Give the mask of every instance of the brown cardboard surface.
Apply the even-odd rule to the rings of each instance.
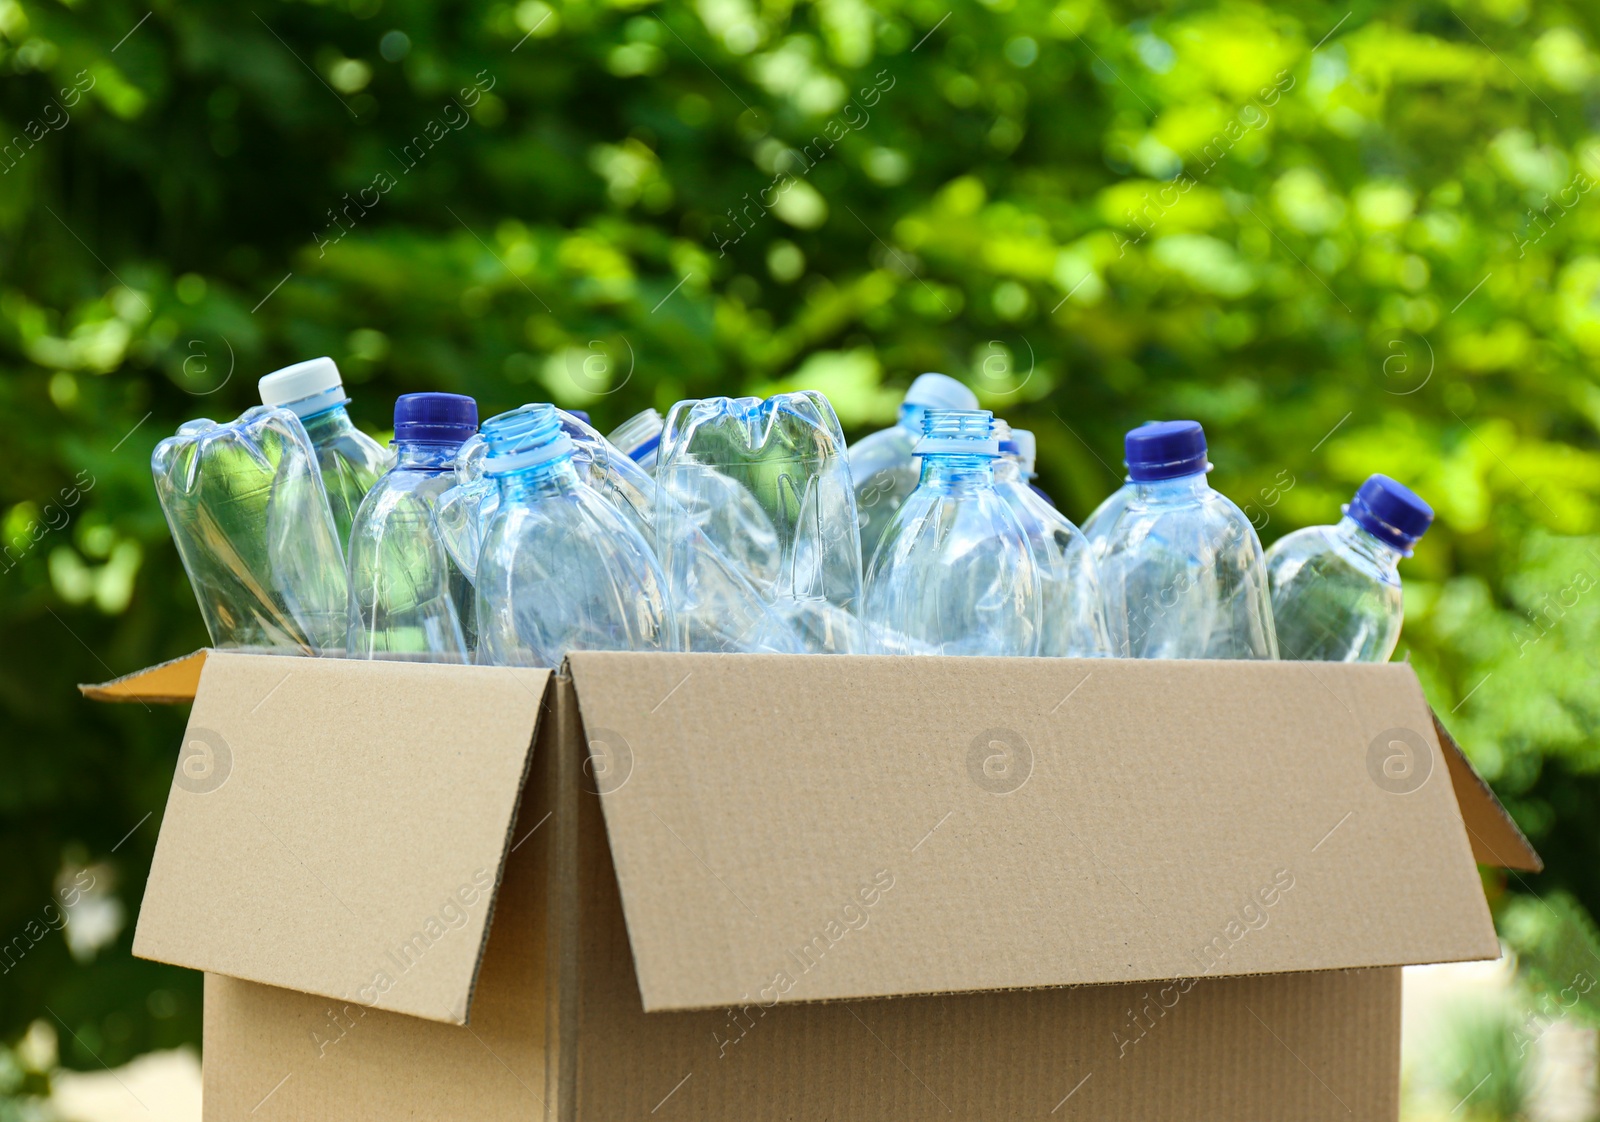
[[[1461,748],[1436,715],[1432,717],[1475,859],[1482,864],[1528,872],[1540,872],[1544,868],[1542,859],[1488,786],[1472,767]]]
[[[79,684],[80,693],[88,699],[105,702],[138,701],[160,703],[180,703],[192,700],[198,687],[201,672],[209,651],[202,649],[99,684]]]
[[[205,1122],[323,1122],[331,1118],[377,1122],[519,1122],[544,1118],[556,1100],[546,1084],[546,924],[554,822],[545,783],[532,783],[519,811],[514,848],[508,856],[469,1025],[448,1025],[211,974],[206,978],[204,1098]],[[542,722],[534,767],[547,769],[553,758],[548,715]],[[568,740],[566,755],[576,755],[575,743]]]
[[[1400,970],[1339,971],[1164,983],[771,1006],[753,1002],[708,1012],[644,1013],[597,798],[581,795],[578,869],[582,918],[579,1052],[563,1122],[604,1118],[613,1122],[742,1122],[746,1120],[924,1122],[954,1119],[1095,1119],[1104,1122],[1214,1122],[1218,1119],[1293,1119],[1297,1122],[1392,1122],[1399,1113]],[[896,937],[876,916],[849,937],[870,941]]]
[[[1410,667],[1291,663],[942,659],[581,653],[568,659],[599,784],[644,1009],[683,1010],[779,999],[789,1002],[1379,966],[1497,957],[1498,946],[1429,713]]]
[[[213,651],[206,660],[160,833],[135,936],[135,955],[439,1021],[465,1023],[512,827],[549,671],[277,657]]]

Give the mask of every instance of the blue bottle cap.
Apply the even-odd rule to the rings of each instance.
[[[1374,474],[1363,483],[1349,504],[1343,508],[1345,514],[1370,533],[1406,556],[1410,556],[1414,545],[1424,534],[1435,516],[1432,508],[1410,489],[1386,475]]]
[[[474,398],[450,393],[429,392],[402,395],[396,401],[394,413],[395,440],[437,443],[461,443],[477,431],[477,407]]]
[[[1125,436],[1125,461],[1130,479],[1136,482],[1151,482],[1172,479],[1209,470],[1206,439],[1201,425],[1193,420],[1151,422],[1130,431]]]

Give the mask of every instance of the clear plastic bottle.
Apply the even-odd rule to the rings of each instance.
[[[1031,446],[1031,435],[1012,430],[998,418],[994,423],[1001,455],[994,463],[994,487],[1015,514],[1027,538],[1040,576],[1041,616],[1039,655],[1061,657],[1109,657],[1114,653],[1106,618],[1106,608],[1089,544],[1077,527],[1029,486],[1023,471],[1018,436],[1027,436]]]
[[[1388,662],[1398,642],[1403,618],[1402,591],[1397,566],[1431,525],[1433,510],[1419,496],[1387,475],[1373,474],[1358,490],[1336,525],[1306,527],[1284,536],[1265,553],[1281,657],[1300,660]]]
[[[1192,421],[1154,422],[1128,432],[1125,443],[1131,493],[1105,533],[1104,556],[1097,561],[1102,587],[1114,615],[1120,604],[1127,620],[1126,655],[1148,658],[1270,659],[1278,655],[1262,548],[1252,525],[1236,505],[1207,485],[1206,441],[1200,424]]]
[[[286,367],[262,377],[257,385],[264,405],[287,408],[298,416],[314,448],[342,549],[347,549],[353,518],[364,496],[393,463],[390,451],[355,427],[345,408],[350,399],[345,395],[338,369],[332,358],[321,357]]]
[[[749,583],[768,591],[776,581],[781,563],[781,549],[776,528],[753,494],[742,485],[702,464],[692,473],[674,473],[660,480],[671,501],[690,514],[694,523],[718,542]],[[651,408],[637,414],[617,428],[607,440],[625,453],[646,473],[654,477],[665,420],[657,410]]]
[[[663,416],[655,408],[649,408],[634,415],[617,427],[607,438],[610,443],[624,452],[645,472],[654,474],[661,437],[665,422]]]
[[[356,513],[349,550],[349,657],[458,662],[470,661],[474,634],[471,583],[447,550],[438,521],[438,499],[456,483],[455,459],[463,442],[477,430],[476,404],[472,398],[448,393],[419,393],[400,396],[394,410],[396,463],[369,492]]]
[[[966,385],[944,374],[929,372],[916,377],[907,392],[894,425],[864,437],[849,447],[848,458],[855,491],[862,561],[870,562],[881,536],[902,504],[919,483],[920,471],[913,449],[923,435],[924,413],[929,409],[975,410],[979,404],[975,395]]]
[[[671,624],[664,579],[653,553],[634,526],[578,475],[572,439],[563,431],[562,417],[552,405],[533,405],[490,419],[483,432],[488,449],[484,472],[498,486],[499,502],[487,530],[479,563],[477,593],[481,636],[478,661],[494,665],[557,666],[573,650],[662,650],[670,646]]]
[[[658,484],[658,552],[675,603],[683,597],[682,583],[693,569],[695,531],[703,533],[736,565],[813,653],[860,653],[873,649],[857,615],[861,592],[861,564],[854,497],[842,431],[828,399],[816,391],[800,391],[767,398],[714,398],[678,402],[669,413],[662,436],[656,474]]]
[[[1031,491],[1053,509],[1056,505],[1052,497],[1037,484],[1036,459],[1036,437],[1031,431],[1022,429],[1012,429],[1009,441],[1003,440],[1001,444],[1002,454],[1011,456],[1016,460],[1022,480]]]
[[[924,417],[924,437],[915,447],[921,463],[919,484],[899,508],[880,541],[867,579],[866,616],[873,625],[910,640],[911,649],[946,655],[1038,655],[1042,629],[1041,579],[1024,527],[996,487],[994,466],[999,454],[991,413],[980,410],[928,410]]]
[[[158,497],[214,646],[319,654],[335,652],[345,643],[346,586],[343,559],[314,449],[301,423],[289,409],[254,407],[227,425],[203,419],[188,422],[153,450],[152,469]]]

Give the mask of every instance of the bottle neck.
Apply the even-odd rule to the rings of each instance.
[[[340,403],[313,413],[302,415],[300,420],[313,441],[343,433],[354,427],[344,404]]]
[[[502,503],[513,502],[529,502],[539,499],[573,492],[581,483],[572,455],[560,455],[547,461],[493,476]]]
[[[460,447],[460,442],[434,442],[399,440],[392,443],[396,451],[395,469],[424,472],[440,472],[454,469],[456,455]]]
[[[1196,501],[1202,498],[1211,491],[1205,472],[1197,472],[1190,475],[1155,481],[1131,481],[1137,500],[1146,503],[1174,503]]]
[[[920,485],[929,485],[952,491],[975,490],[993,487],[995,480],[995,459],[985,455],[965,455],[943,453],[921,456]]]
[[[1385,573],[1395,573],[1403,553],[1371,533],[1349,516],[1343,516],[1334,529],[1338,543],[1356,557]]]

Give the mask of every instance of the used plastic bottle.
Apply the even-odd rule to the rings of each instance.
[[[188,422],[153,450],[152,467],[158,497],[214,646],[317,654],[338,651],[344,644],[346,591],[343,557],[314,450],[302,424],[289,409],[254,407],[227,425],[203,419]]]
[[[1055,501],[1037,484],[1036,459],[1036,437],[1031,431],[1022,429],[1012,429],[1009,440],[1001,439],[1001,454],[1015,459],[1022,480],[1029,489],[1048,505],[1055,509]]]
[[[499,502],[487,530],[479,563],[477,597],[480,632],[479,662],[495,665],[557,666],[573,650],[663,650],[670,644],[671,620],[662,573],[649,546],[627,519],[581,478],[574,462],[574,445],[553,405],[533,405],[490,419],[483,433],[488,450],[483,469],[499,490]]]
[[[942,655],[1038,655],[1043,624],[1040,573],[1024,527],[995,486],[995,462],[1000,456],[991,413],[984,410],[926,410],[923,439],[914,447],[921,464],[919,484],[900,506],[881,538],[867,578],[866,617],[889,634],[905,636],[914,649]]]
[[[1031,449],[1031,434],[1009,429],[1004,421],[994,420],[1000,454],[993,467],[995,489],[1011,509],[1025,533],[1039,573],[1041,601],[1040,655],[1063,657],[1110,657],[1114,652],[1106,619],[1106,609],[1090,547],[1080,530],[1028,485],[1019,453],[1025,442]],[[1018,436],[1028,437],[1026,442],[1016,440]]]
[[[1434,516],[1431,507],[1414,492],[1386,475],[1375,474],[1361,485],[1336,525],[1306,527],[1284,536],[1265,553],[1281,657],[1303,660],[1388,662],[1398,642],[1403,617],[1401,584],[1397,566],[1428,529]]]
[[[455,460],[462,443],[477,430],[476,402],[470,397],[445,393],[416,393],[398,397],[394,411],[396,463],[366,495],[355,516],[349,550],[349,657],[458,662],[470,661],[474,632],[470,581],[448,552],[438,521],[438,498],[456,484]]]
[[[863,653],[873,648],[856,615],[861,595],[861,564],[854,497],[842,431],[828,399],[816,391],[800,391],[767,398],[713,398],[677,402],[666,419],[658,458],[658,552],[675,603],[693,563],[695,530],[704,533],[743,573],[812,653]]]
[[[634,415],[617,427],[607,438],[611,444],[620,449],[647,473],[654,473],[661,436],[665,422],[663,416],[655,408],[649,408]]]
[[[975,395],[966,385],[944,374],[930,372],[918,376],[907,391],[895,425],[864,437],[849,448],[848,458],[855,491],[862,559],[869,562],[882,535],[902,503],[918,485],[920,472],[913,449],[923,435],[924,413],[929,409],[975,410],[979,404]]]
[[[1137,658],[1273,659],[1278,655],[1262,548],[1252,525],[1236,505],[1207,485],[1206,441],[1201,425],[1192,421],[1154,422],[1128,432],[1124,442],[1130,481],[1125,503],[1108,527],[1096,522],[1104,537],[1104,555],[1097,559],[1100,580],[1111,612],[1124,611],[1127,631],[1123,653]]]
[[[345,395],[338,369],[332,358],[321,357],[289,366],[262,377],[257,385],[264,405],[285,407],[299,418],[314,448],[342,550],[347,548],[355,513],[365,495],[392,463],[391,452],[355,427],[345,408],[350,399]]]

